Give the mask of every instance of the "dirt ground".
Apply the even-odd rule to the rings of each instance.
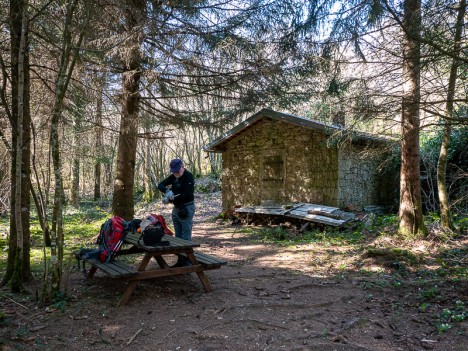
[[[216,210],[214,201],[198,211],[192,240],[201,244],[200,250],[227,260],[229,265],[206,273],[214,290],[210,293],[204,292],[196,274],[161,279],[140,283],[127,306],[116,307],[116,303],[125,289],[125,284],[114,281],[98,273],[92,282],[86,282],[79,271],[72,271],[68,279],[69,301],[62,310],[52,307],[38,307],[11,295],[2,301],[0,307],[7,314],[3,324],[9,331],[4,330],[0,346],[4,350],[159,350],[169,351],[276,350],[364,351],[415,350],[467,350],[467,321],[455,324],[451,329],[442,334],[437,330],[435,316],[456,300],[468,302],[466,281],[442,284],[437,287],[440,298],[421,311],[421,285],[406,282],[403,288],[393,284],[394,274],[364,274],[348,261],[349,257],[358,257],[346,247],[309,244],[286,247],[256,242],[237,225],[206,221]]]

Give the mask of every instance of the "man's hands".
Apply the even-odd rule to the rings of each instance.
[[[165,191],[167,192],[165,193],[167,198],[171,201],[174,199],[174,192],[173,194],[172,190],[168,189],[170,190]]]
[[[162,200],[163,205],[164,204],[167,204],[173,201],[175,196],[174,197],[174,193],[169,189],[168,189],[165,194],[165,195]]]

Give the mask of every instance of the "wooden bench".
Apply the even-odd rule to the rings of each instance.
[[[105,263],[101,262],[97,259],[88,259],[84,261],[93,265],[88,274],[88,278],[92,278],[96,269],[99,269],[110,276],[115,279],[120,278],[132,277],[133,276],[138,275],[138,271],[134,268],[129,266],[122,262],[115,260],[109,263]],[[92,275],[91,274],[92,271],[94,271]]]
[[[115,260],[109,263],[104,263],[97,259],[93,258],[84,260],[78,256],[78,252],[74,252],[76,259],[83,262],[83,268],[85,263],[89,263],[92,267],[87,274],[87,278],[92,278],[97,269],[99,269],[114,279],[131,277],[137,275],[138,275],[138,270],[122,262]]]
[[[198,263],[209,269],[215,269],[219,268],[223,265],[227,265],[227,261],[222,260],[214,256],[206,254],[202,252],[194,251],[194,254]],[[186,256],[185,254],[181,254],[181,255]]]

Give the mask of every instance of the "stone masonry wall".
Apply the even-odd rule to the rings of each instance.
[[[222,192],[223,200],[223,208],[227,209],[235,205],[249,206],[258,205],[269,200],[283,203],[300,201],[327,205],[336,206],[338,197],[338,153],[336,149],[327,148],[325,144],[325,136],[317,131],[296,126],[280,121],[265,121],[252,127],[226,144],[226,150],[223,154]],[[276,164],[276,171],[280,170],[281,176],[273,175],[276,180],[268,182],[265,178],[270,176],[266,174],[269,169],[268,159],[283,160]]]
[[[378,171],[379,166],[383,159],[384,155],[378,149],[370,150],[365,150],[364,146],[352,145],[348,145],[345,149],[340,149],[338,159],[339,170],[338,191],[338,207],[351,207],[358,208],[371,205],[382,205],[380,194],[383,181]]]

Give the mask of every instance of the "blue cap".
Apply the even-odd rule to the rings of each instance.
[[[178,173],[183,165],[183,161],[180,159],[173,159],[170,163],[170,172],[173,173]]]

